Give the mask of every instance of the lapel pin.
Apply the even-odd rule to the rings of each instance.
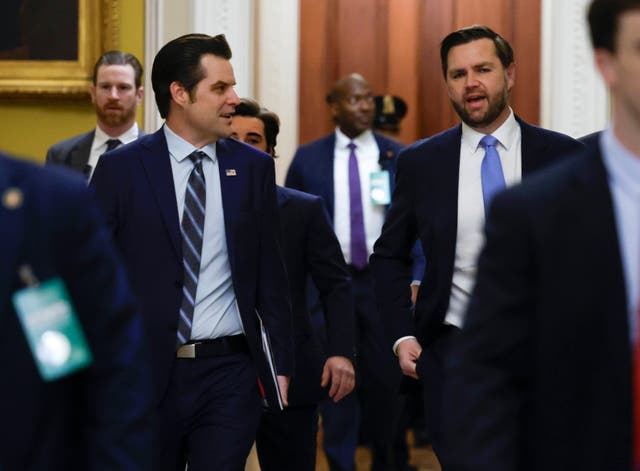
[[[235,169],[226,169],[226,176],[236,176],[237,174]]]
[[[5,208],[10,209],[15,209],[19,208],[22,204],[23,200],[23,194],[21,190],[17,188],[8,188],[4,193],[2,198],[2,202]]]
[[[391,150],[387,150],[386,155],[387,158],[392,158],[393,156],[393,151]]]

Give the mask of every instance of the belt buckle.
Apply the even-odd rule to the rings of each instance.
[[[184,344],[177,350],[176,355],[177,358],[190,358],[192,359],[196,357],[196,350],[195,348],[196,344],[191,343],[193,344]]]

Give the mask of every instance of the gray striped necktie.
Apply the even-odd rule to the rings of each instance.
[[[177,336],[177,347],[188,341],[191,337],[191,332],[196,294],[199,275],[205,215],[206,195],[205,179],[202,168],[202,160],[207,157],[203,151],[195,151],[188,156],[193,163],[194,167],[189,177],[185,194],[185,200],[181,226],[184,276],[183,285],[183,297],[180,309]]]

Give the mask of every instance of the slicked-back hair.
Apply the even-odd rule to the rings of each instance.
[[[273,112],[261,107],[258,102],[250,98],[242,98],[236,107],[234,116],[254,117],[260,119],[263,123],[265,131],[265,137],[267,145],[267,150],[273,157],[277,157],[275,153],[275,149],[277,141],[277,136],[279,132],[280,122],[279,117]]]
[[[448,54],[451,48],[474,41],[482,39],[490,39],[493,43],[495,47],[497,56],[505,69],[511,65],[514,61],[514,55],[511,45],[501,36],[488,27],[483,25],[474,25],[457,30],[451,33],[444,38],[441,43],[440,53],[443,76],[446,77],[448,66]]]
[[[588,19],[590,30],[591,41],[594,49],[604,49],[613,53],[616,49],[615,40],[618,28],[620,15],[630,10],[640,10],[640,0],[594,0],[591,4],[588,11]]]
[[[210,54],[229,61],[233,55],[224,35],[220,34],[213,37],[205,34],[189,34],[177,38],[164,45],[157,54],[153,62],[151,79],[157,105],[162,119],[167,117],[171,100],[170,84],[174,82],[179,82],[190,95],[195,87],[205,76],[205,72],[201,65],[202,56]]]
[[[97,85],[97,79],[98,71],[101,66],[118,65],[130,65],[134,71],[134,80],[136,88],[139,88],[142,84],[142,79],[143,69],[141,64],[136,57],[129,53],[127,53],[117,50],[113,50],[103,53],[94,65],[92,81],[94,85]]]

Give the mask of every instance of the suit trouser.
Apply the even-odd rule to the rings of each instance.
[[[281,471],[285,470],[306,471],[315,471],[318,424],[318,410],[317,405],[306,405],[304,406],[291,406],[280,412],[266,411],[262,416],[256,437],[256,445],[261,471]]]
[[[425,411],[426,426],[435,452],[444,470],[447,452],[444,439],[443,395],[443,390],[445,382],[445,369],[453,344],[456,340],[460,331],[457,327],[447,325],[442,328],[444,332],[433,342],[425,347],[416,366],[416,370],[423,385],[423,395]]]
[[[257,372],[247,352],[216,357],[174,360],[166,397],[161,401],[158,412],[157,440],[154,471],[184,471],[187,462],[189,471],[243,471],[253,442],[262,410],[262,402],[257,381]]]
[[[336,406],[330,401],[323,401],[321,408],[323,419],[324,440],[323,445],[332,471],[348,471],[354,468],[356,437],[360,436],[363,442],[370,446],[372,453],[372,470],[382,470],[403,469],[406,464],[407,454],[404,436],[397,438],[398,423],[402,401],[398,393],[401,376],[396,359],[388,344],[381,319],[376,306],[371,271],[367,268],[363,270],[351,270],[356,313],[356,364],[357,384],[355,393],[357,400],[348,397],[342,400],[347,402]],[[361,428],[358,432],[358,419],[360,419]],[[398,461],[405,462],[398,466]]]

